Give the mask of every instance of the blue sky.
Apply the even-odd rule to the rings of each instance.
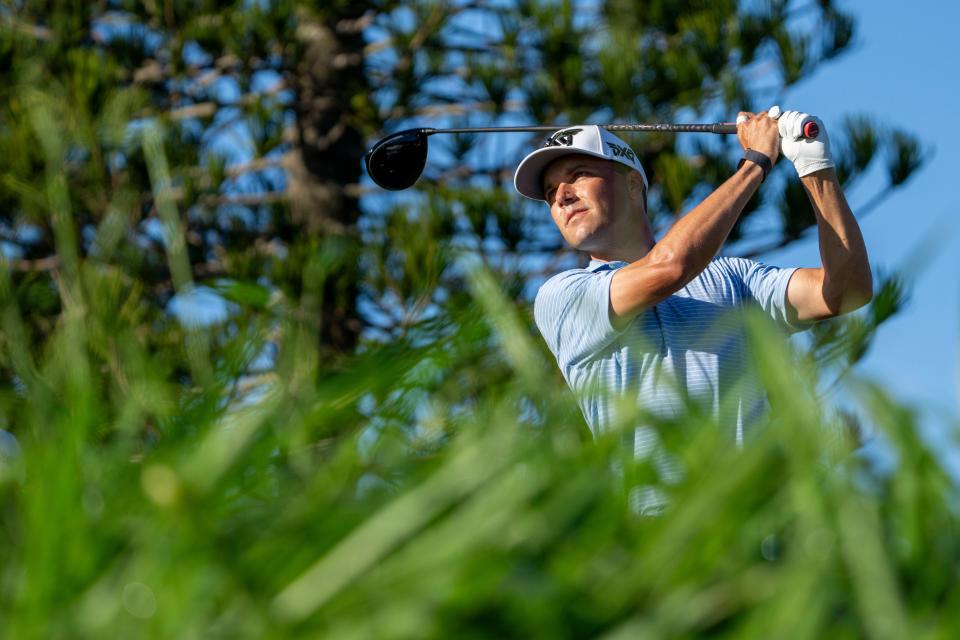
[[[873,266],[885,270],[900,270],[913,281],[908,307],[882,327],[869,353],[857,371],[882,382],[889,392],[923,412],[927,424],[955,423],[960,405],[960,237],[960,211],[953,193],[960,183],[954,152],[960,147],[960,82],[956,67],[960,44],[955,25],[960,24],[960,4],[919,0],[909,3],[859,0],[839,4],[857,17],[858,34],[852,50],[788,92],[783,105],[820,115],[828,126],[846,114],[861,113],[876,117],[880,122],[905,128],[918,137],[933,152],[926,166],[861,222]],[[774,264],[812,266],[818,261],[816,240],[812,238],[765,257]],[[854,211],[883,185],[879,175],[856,186],[849,194]]]

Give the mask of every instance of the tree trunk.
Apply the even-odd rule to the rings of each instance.
[[[363,64],[363,39],[359,29],[350,27],[369,9],[364,2],[353,2],[326,11],[322,19],[312,16],[302,18],[296,32],[302,56],[295,68],[295,105],[298,146],[287,157],[289,200],[294,227],[304,230],[312,238],[320,240],[318,246],[337,249],[335,256],[324,256],[323,263],[335,265],[326,274],[318,309],[321,345],[341,353],[351,352],[357,343],[361,325],[356,306],[358,272],[356,259],[359,242],[355,227],[359,214],[357,195],[347,186],[359,183],[364,140],[351,117],[351,98],[369,92]]]

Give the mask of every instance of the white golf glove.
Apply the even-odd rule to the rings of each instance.
[[[770,112],[770,116],[778,119],[778,126],[781,139],[781,150],[784,156],[793,163],[799,176],[802,177],[822,169],[831,168],[835,166],[830,153],[829,139],[825,126],[819,118],[813,117],[819,128],[818,136],[812,139],[802,138],[802,123],[810,115],[797,111],[786,111],[774,116],[775,110],[779,113],[779,107],[774,107]]]

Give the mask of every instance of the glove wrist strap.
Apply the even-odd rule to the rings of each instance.
[[[765,180],[768,174],[772,169],[772,162],[768,156],[760,152],[748,148],[744,150],[743,155],[737,166],[737,171],[741,168],[745,161],[749,161],[754,163],[761,167],[763,174],[763,180]]]

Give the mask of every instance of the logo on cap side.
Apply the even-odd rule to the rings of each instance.
[[[621,146],[611,142],[607,141],[608,146],[611,148],[614,157],[624,157],[630,160],[631,163],[636,163],[636,157],[632,149],[627,146]]]
[[[575,128],[558,131],[547,139],[544,144],[544,147],[559,146],[571,146],[573,143],[573,138],[584,129]]]

